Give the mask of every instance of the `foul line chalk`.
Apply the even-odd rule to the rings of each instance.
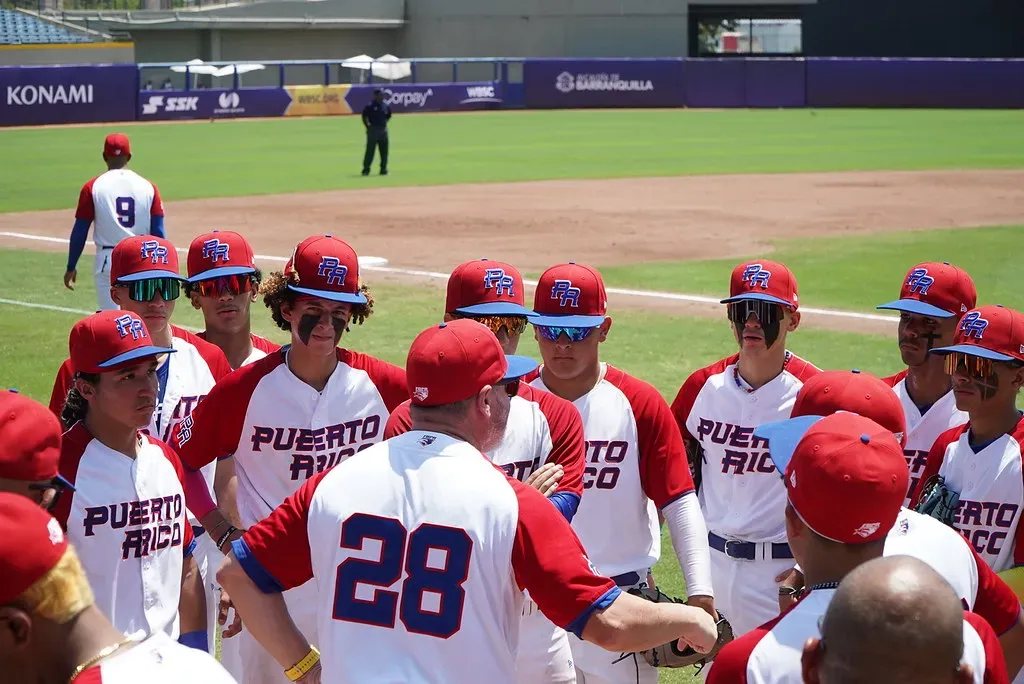
[[[642,298],[720,305],[720,298],[680,293],[609,287],[605,290],[612,294]],[[388,260],[382,257],[359,256],[360,267],[367,270],[409,276],[448,280],[450,274],[433,271],[400,268],[387,266]],[[801,307],[800,312],[816,315],[850,319],[887,322],[894,324],[898,322],[898,317],[888,315],[809,307]],[[20,233],[0,231],[0,237],[10,237],[31,240],[67,244],[68,239]],[[288,258],[282,257],[256,254],[255,259],[278,262],[285,262]],[[524,280],[524,285],[537,286],[536,280]],[[177,248],[178,253],[187,253],[185,249]]]
[[[81,310],[40,303],[26,302],[18,300],[0,299],[0,305],[6,305],[37,309],[88,316],[97,312],[94,311]],[[176,326],[192,332],[199,332],[199,329],[187,326]]]

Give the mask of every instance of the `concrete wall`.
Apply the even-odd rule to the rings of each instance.
[[[398,55],[413,57],[563,56],[574,57],[627,57],[678,56],[686,54],[688,27],[686,2],[681,0],[645,0],[641,2],[626,0],[414,0],[406,6],[406,25],[401,31]]]
[[[0,65],[9,66],[80,64],[104,64],[131,63],[135,61],[135,49],[132,43],[97,43],[91,44],[48,45],[8,45],[0,46]]]

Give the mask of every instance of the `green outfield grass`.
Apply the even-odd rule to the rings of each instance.
[[[491,112],[476,114],[397,116],[392,120],[392,175],[386,178],[358,176],[364,140],[358,117],[154,124],[122,127],[132,138],[134,168],[158,184],[165,198],[181,199],[376,186],[719,173],[962,168],[1018,168],[1024,166],[1024,111],[918,110],[797,110],[688,110]],[[0,144],[5,162],[0,169],[0,212],[74,207],[80,185],[101,170],[101,138],[119,126],[0,130]]]
[[[1024,294],[1021,290],[1019,272],[1024,240],[1024,225],[964,229],[942,229],[848,237],[778,240],[769,253],[750,254],[782,262],[794,271],[800,286],[800,304],[807,306],[866,311],[897,298],[903,277],[912,265],[926,261],[950,262],[967,270],[975,281],[981,304],[1002,304],[1011,308],[1024,309]],[[600,268],[608,286],[727,297],[730,271],[741,259],[678,262],[657,262]]]

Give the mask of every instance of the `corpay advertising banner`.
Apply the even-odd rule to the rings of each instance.
[[[394,113],[400,113],[499,109],[503,101],[501,82],[464,82],[452,84],[398,84],[360,85],[352,86],[345,98],[354,114],[360,114],[364,106],[372,100],[374,90],[379,87],[383,92],[384,102],[389,105]]]
[[[126,121],[135,119],[136,83],[138,70],[134,64],[120,65],[0,67],[0,126]]]
[[[525,104],[527,108],[555,108],[678,107],[684,105],[683,59],[600,59],[596,60],[526,60],[523,65],[523,78],[525,90]]]

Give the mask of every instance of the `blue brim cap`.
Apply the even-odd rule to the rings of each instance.
[[[725,304],[742,301],[748,301],[748,300],[769,302],[789,307],[793,306],[791,303],[777,297],[770,295],[754,293],[746,293],[721,300],[720,303]]]
[[[770,456],[780,474],[784,474],[786,468],[798,444],[809,428],[822,419],[824,416],[801,416],[783,421],[779,421],[762,424],[754,429],[754,436],[768,441]]]
[[[348,293],[299,287],[288,284],[288,289],[298,293],[344,303],[359,304],[364,304],[368,301],[363,293]]]
[[[892,310],[927,316],[938,318],[951,318],[957,315],[936,306],[917,300],[908,299],[902,299],[877,306],[876,309],[883,310]]]
[[[126,283],[152,279],[167,278],[175,279],[184,282],[188,282],[187,278],[182,277],[179,273],[166,270],[155,270],[151,271],[145,271],[133,274],[123,276],[117,279],[116,283]]]
[[[187,279],[188,282],[193,284],[200,281],[212,279],[225,276],[242,275],[255,273],[256,269],[244,266],[225,266],[208,270],[197,274]]]
[[[530,319],[530,323],[535,326],[550,326],[587,328],[600,326],[605,320],[605,316],[595,315],[562,315],[536,314],[536,316]]]
[[[530,318],[537,316],[535,312],[521,305],[510,302],[490,302],[455,309],[455,313],[474,315],[511,315],[524,316]]]
[[[976,345],[962,344],[946,347],[936,348],[929,351],[934,354],[944,355],[952,353],[961,353],[986,359],[996,361],[1012,361],[1016,360],[1014,357],[997,352]]]
[[[537,361],[529,357],[514,355],[506,355],[506,359],[508,367],[504,377],[500,380],[498,384],[503,384],[520,378],[537,369],[539,365]]]
[[[110,368],[135,360],[167,353],[174,353],[176,350],[172,348],[167,348],[150,345],[148,346],[136,348],[113,357],[99,364],[98,367],[103,368]]]

